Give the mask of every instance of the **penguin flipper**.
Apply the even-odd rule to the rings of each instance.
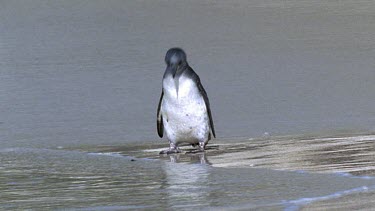
[[[200,93],[203,97],[208,115],[211,132],[214,138],[216,137],[213,121],[213,120],[210,108],[209,100],[207,94],[200,81],[200,79],[199,77],[189,65],[185,73],[186,74],[194,80],[197,86]],[[211,137],[209,134],[209,139],[210,141]]]
[[[161,112],[161,105],[164,93],[162,92],[164,91],[162,91],[158,106],[157,113],[157,131],[160,138],[164,137],[163,136],[164,127],[163,124],[163,118]]]
[[[199,91],[203,97],[204,101],[205,101],[206,109],[208,114],[209,120],[211,131],[212,134],[215,139],[216,137],[215,131],[214,127],[213,120],[210,108],[209,100],[206,92],[201,83],[199,79],[199,77],[197,77],[197,83]],[[209,139],[211,138],[209,135]]]

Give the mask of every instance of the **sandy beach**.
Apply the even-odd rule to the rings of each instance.
[[[361,134],[341,134],[320,136],[312,134],[308,136],[287,136],[273,137],[269,136],[255,139],[233,138],[235,139],[216,139],[208,144],[208,150],[204,153],[191,153],[194,149],[190,146],[183,146],[183,153],[172,155],[158,155],[158,152],[162,150],[165,144],[156,144],[127,147],[104,147],[98,152],[105,153],[116,153],[127,156],[132,156],[139,158],[159,159],[173,163],[206,164],[216,168],[231,169],[246,168],[279,170],[283,172],[317,173],[320,175],[333,175],[336,177],[356,178],[368,182],[368,185],[363,186],[358,183],[358,187],[336,192],[330,194],[296,200],[290,203],[295,203],[296,207],[284,207],[284,209],[319,210],[369,210],[375,208],[375,201],[373,198],[375,195],[375,162],[373,158],[375,155],[375,149],[373,145],[375,138],[375,134],[371,133],[365,133]],[[241,206],[233,208],[235,210],[245,210],[250,207],[246,206],[243,209]],[[278,209],[278,206],[273,205],[269,209]],[[267,209],[265,206],[260,209]]]

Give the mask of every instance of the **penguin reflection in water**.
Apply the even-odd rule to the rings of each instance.
[[[215,137],[215,132],[209,102],[207,94],[202,85],[198,76],[187,62],[185,52],[179,48],[171,48],[166,52],[165,60],[167,67],[163,77],[162,90],[157,112],[157,128],[159,137],[163,137],[164,130],[170,145],[169,149],[161,151],[160,154],[168,154],[181,152],[177,145],[184,142],[194,146],[199,145],[199,151],[203,152],[211,136]]]

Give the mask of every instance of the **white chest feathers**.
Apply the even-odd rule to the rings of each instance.
[[[205,104],[204,100],[199,91],[196,83],[192,79],[188,78],[181,74],[177,82],[172,76],[167,77],[163,80],[164,96],[163,102],[173,105],[175,107],[179,107],[181,108],[186,107],[197,108],[204,107],[205,109]]]
[[[198,94],[199,96],[199,92],[196,85],[193,80],[184,76],[185,75],[181,75],[178,79],[173,78],[172,76],[166,77],[163,81],[163,86],[165,93],[166,94],[170,97],[175,98],[183,98],[188,97],[194,94]]]
[[[175,139],[176,142],[183,141],[203,139],[208,135],[209,128],[208,121],[208,116],[205,102],[195,82],[189,78],[185,77],[181,75],[177,84],[175,80],[172,76],[164,78],[163,85],[164,95],[161,110],[163,117],[163,121],[168,138]]]

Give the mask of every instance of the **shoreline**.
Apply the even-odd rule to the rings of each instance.
[[[107,152],[116,153],[137,158],[158,159],[172,162],[185,163],[204,163],[214,167],[230,169],[231,168],[255,168],[297,172],[302,173],[307,173],[330,174],[339,177],[348,177],[357,178],[365,180],[375,180],[375,161],[371,158],[375,157],[375,147],[372,146],[375,139],[374,133],[366,133],[364,134],[353,134],[349,136],[343,134],[328,136],[283,136],[273,137],[271,136],[251,139],[247,138],[227,139],[216,139],[209,142],[205,153],[190,153],[194,148],[190,146],[185,146],[181,147],[182,153],[171,155],[161,155],[157,154],[167,146],[167,143],[148,144],[118,147],[103,146],[100,152]],[[297,205],[297,209],[306,210],[337,209],[375,209],[375,201],[371,200],[375,197],[375,181],[374,186],[368,187],[358,187],[357,189],[349,190],[324,196],[316,196],[315,198],[307,199],[302,198],[287,203],[291,206],[284,204],[288,209]]]
[[[375,155],[375,146],[372,146],[372,142],[375,142],[375,133],[368,133],[364,134],[357,134],[350,136],[339,135],[331,136],[283,136],[252,138],[218,139],[209,142],[205,153],[192,153],[195,149],[189,145],[180,146],[182,153],[167,155],[159,155],[160,151],[168,147],[166,141],[155,143],[140,144],[134,143],[124,146],[102,146],[96,147],[95,151],[100,152],[118,153],[122,155],[131,156],[139,158],[146,158],[168,160],[169,157],[174,156],[176,162],[183,162],[194,163],[194,157],[204,156],[207,159],[208,163],[214,167],[240,167],[263,168],[277,170],[302,171],[317,173],[347,173],[357,176],[375,176],[375,161],[372,159]]]

